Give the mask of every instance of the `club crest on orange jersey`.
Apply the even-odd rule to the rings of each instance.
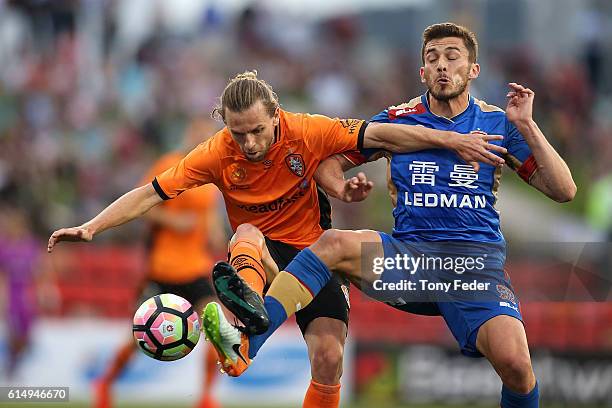
[[[230,177],[233,182],[239,182],[243,181],[246,177],[246,170],[242,167],[236,164],[233,164],[230,168]]]
[[[305,170],[305,164],[303,159],[300,154],[290,154],[285,158],[285,162],[290,170],[298,177],[303,177]]]

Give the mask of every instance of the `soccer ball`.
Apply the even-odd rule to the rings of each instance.
[[[147,355],[158,360],[171,361],[179,359],[190,353],[198,342],[200,335],[200,325],[197,314],[190,303],[182,297],[173,294],[167,293],[151,297],[142,304],[135,313],[133,321],[133,334],[138,347]]]

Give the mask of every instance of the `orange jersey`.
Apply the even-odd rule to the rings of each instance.
[[[194,280],[198,277],[209,275],[213,260],[207,249],[208,241],[208,217],[216,215],[218,191],[214,186],[210,185],[188,191],[176,200],[167,201],[161,204],[164,210],[172,213],[191,214],[196,217],[195,226],[189,231],[182,232],[158,225],[153,226],[152,237],[149,259],[149,278],[161,282],[178,284]],[[158,174],[179,163],[183,156],[179,153],[169,153],[158,160],[149,171],[144,183],[150,182]]]
[[[247,160],[227,129],[223,129],[189,153],[178,165],[157,176],[152,183],[163,199],[173,198],[188,189],[207,183],[214,183],[223,194],[230,223],[234,231],[239,224],[250,223],[260,229],[270,239],[281,241],[301,249],[313,243],[322,234],[317,187],[312,179],[319,162],[334,154],[356,149],[365,129],[365,121],[350,119],[331,119],[324,116],[281,111],[276,141],[272,144],[263,161],[253,162]]]

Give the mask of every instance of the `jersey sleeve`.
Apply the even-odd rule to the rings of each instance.
[[[342,155],[350,162],[355,166],[358,166],[367,162],[375,161],[382,157],[386,157],[389,153],[383,149],[369,148],[366,149],[362,147],[360,149],[344,152]],[[371,118],[369,122],[384,123],[389,123],[388,109],[386,109]]]
[[[506,120],[506,134],[503,145],[508,149],[507,160],[506,160],[510,168],[516,172],[521,178],[528,183],[537,169],[537,163],[528,145],[523,136],[513,124]]]
[[[154,180],[156,176],[162,173],[176,164],[181,159],[176,157],[173,161],[170,155],[165,155],[156,161],[146,172],[144,177],[140,181],[139,185],[144,185],[150,183]]]
[[[180,161],[179,163],[160,174],[152,181],[153,185],[158,194],[165,200],[174,198],[186,190],[200,186],[208,183],[212,183],[219,178],[220,172],[220,156],[212,144],[213,138],[199,145]]]
[[[390,153],[384,149],[380,149],[368,148],[369,149],[354,150],[341,153],[342,156],[351,163],[355,167],[359,166],[365,163],[372,162],[376,161],[381,158],[384,157],[388,159],[390,158]]]
[[[305,128],[304,140],[309,150],[320,160],[335,154],[358,149],[363,145],[363,138],[367,122],[359,119],[332,119],[322,115],[306,115],[304,124]]]

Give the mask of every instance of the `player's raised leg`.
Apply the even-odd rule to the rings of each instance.
[[[264,236],[260,230],[251,224],[246,223],[238,226],[229,243],[229,263],[253,290],[258,294],[263,297],[263,291],[267,282],[271,281],[278,272],[276,265],[270,256],[267,249]]]
[[[247,367],[267,338],[289,317],[299,310],[306,307],[330,280],[332,271],[348,278],[360,288],[378,278],[369,267],[363,268],[362,265],[372,265],[374,257],[382,257],[384,253],[380,235],[375,231],[369,230],[353,231],[327,230],[313,245],[299,253],[284,271],[280,272],[271,284],[264,301],[266,311],[270,319],[270,327],[261,335],[245,335],[228,323],[222,313],[216,313],[215,307],[207,308],[204,314],[203,325],[209,339],[221,354],[226,357],[221,362],[226,372],[233,376],[240,375]],[[246,284],[237,276],[232,279],[236,285],[231,288],[235,290],[234,295],[238,298]],[[240,356],[233,350],[237,348],[248,351],[248,356]]]
[[[506,315],[499,315],[487,321],[480,327],[477,337],[476,345],[478,349],[491,363],[503,382],[501,408],[533,408],[538,407],[539,393],[537,382],[532,368],[526,335],[522,322],[514,317]]]
[[[251,333],[262,333],[268,328],[268,318],[263,305],[262,294],[269,277],[271,280],[278,271],[275,264],[271,258],[265,244],[265,238],[259,229],[250,224],[242,224],[237,227],[229,245],[229,262],[218,262],[213,269],[213,280],[216,292],[221,302],[244,324],[247,331]]]

